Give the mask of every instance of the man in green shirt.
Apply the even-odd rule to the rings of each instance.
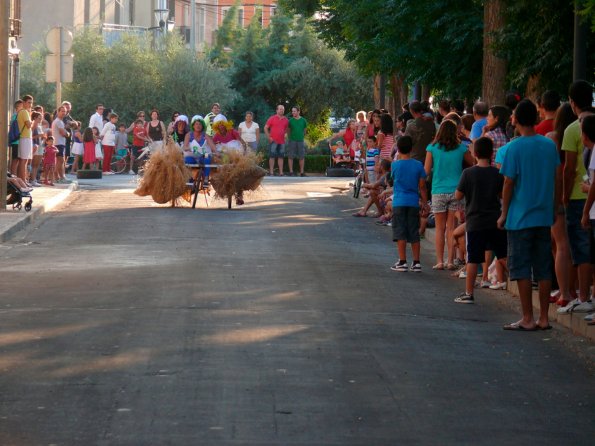
[[[573,265],[578,266],[579,297],[556,311],[561,314],[573,312],[591,312],[595,307],[590,300],[591,270],[589,244],[589,232],[581,226],[581,218],[586,199],[586,193],[582,191],[581,185],[587,172],[583,160],[583,144],[581,136],[580,121],[584,116],[591,114],[590,109],[593,93],[593,88],[591,84],[583,80],[573,82],[569,90],[570,105],[579,119],[568,126],[564,132],[562,143],[562,149],[565,154],[565,162],[563,178],[563,202],[565,206],[567,229]]]
[[[293,160],[297,157],[299,160],[300,176],[304,178],[305,174],[304,172],[305,154],[304,137],[306,132],[307,122],[304,118],[300,116],[300,108],[297,106],[292,106],[292,116],[289,120],[288,130],[288,158],[289,176],[296,176],[296,174],[293,170]]]

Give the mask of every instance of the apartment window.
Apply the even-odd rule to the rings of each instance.
[[[230,7],[222,7],[221,10],[221,22],[225,18],[230,9]]]
[[[133,26],[135,22],[135,0],[129,0],[129,25]]]
[[[241,27],[245,26],[244,25],[244,9],[242,8],[238,8],[238,25]]]
[[[200,7],[198,10],[198,24],[197,28],[198,28],[197,32],[198,36],[198,42],[201,43],[205,41],[206,16],[205,9],[204,7]]]
[[[122,5],[120,1],[116,1],[115,3],[114,16],[114,23],[117,24],[122,24],[121,22],[121,18],[122,14],[121,13]]]

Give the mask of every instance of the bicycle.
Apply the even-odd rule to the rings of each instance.
[[[117,174],[125,173],[127,166],[127,159],[129,156],[129,149],[122,149],[115,152],[117,153],[112,156],[112,160],[110,166],[111,171]]]
[[[352,183],[353,189],[353,197],[358,199],[361,189],[363,182],[364,184],[366,168],[365,164],[360,162],[358,167],[356,168],[354,182]]]

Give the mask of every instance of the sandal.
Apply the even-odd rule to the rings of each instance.
[[[439,263],[435,265],[431,268],[434,270],[444,270],[444,263]]]
[[[455,271],[458,267],[452,263],[447,263],[444,269],[451,271]]]

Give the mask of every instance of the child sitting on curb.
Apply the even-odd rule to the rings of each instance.
[[[354,217],[368,217],[367,213],[372,205],[376,205],[378,212],[374,217],[377,218],[384,214],[385,208],[384,203],[380,196],[380,195],[388,186],[388,178],[390,174],[391,162],[387,160],[381,160],[380,163],[380,172],[379,170],[380,177],[375,183],[365,183],[361,186],[369,192],[369,197],[363,209],[353,214]]]
[[[406,245],[410,242],[413,255],[413,262],[409,270],[416,272],[421,272],[420,253],[420,194],[423,205],[422,213],[427,213],[426,173],[422,163],[411,158],[410,154],[413,147],[413,142],[411,136],[403,136],[398,139],[397,144],[400,159],[392,162],[391,175],[393,182],[393,213],[392,222],[393,240],[397,245],[399,261],[390,267],[393,271],[407,272],[409,268],[406,257]]]

